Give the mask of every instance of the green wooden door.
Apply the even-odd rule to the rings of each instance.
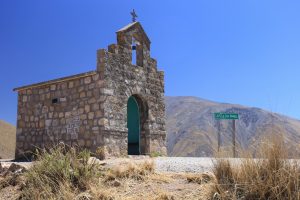
[[[131,155],[139,155],[140,153],[140,149],[139,145],[140,141],[140,123],[139,108],[136,99],[132,96],[128,99],[127,110],[127,118],[128,138],[128,154]]]

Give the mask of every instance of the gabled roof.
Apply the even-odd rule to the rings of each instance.
[[[14,88],[13,91],[18,91],[30,88],[34,88],[39,87],[46,85],[62,82],[68,81],[89,76],[96,74],[96,71],[90,71],[88,72],[82,73],[74,75],[64,77],[51,80],[28,85],[20,87]]]
[[[117,32],[122,32],[127,30],[131,27],[140,22],[133,22],[129,24],[118,30]]]
[[[115,33],[119,34],[117,33],[123,33],[129,31],[131,31],[133,29],[139,29],[143,35],[143,38],[145,38],[147,43],[150,45],[151,42],[144,30],[140,23],[138,22],[133,22],[129,24],[120,29]]]

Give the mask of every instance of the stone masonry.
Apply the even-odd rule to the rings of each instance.
[[[18,92],[18,102],[16,154],[16,158],[22,157],[26,153],[32,152],[36,148],[48,148],[60,142],[89,149],[93,152],[99,147],[105,146],[109,154],[114,156],[127,155],[128,132],[127,125],[127,102],[130,96],[134,96],[139,107],[140,117],[140,154],[149,154],[155,151],[166,155],[166,142],[164,92],[164,71],[157,71],[157,61],[150,57],[150,41],[139,22],[134,22],[117,31],[117,44],[110,44],[107,49],[101,49],[97,51],[97,70],[44,82],[13,89]],[[136,64],[133,64],[132,49],[136,49]]]

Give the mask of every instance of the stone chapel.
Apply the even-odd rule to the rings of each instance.
[[[112,156],[149,154],[154,153],[166,154],[166,140],[164,92],[164,72],[157,69],[157,61],[150,56],[150,40],[139,22],[134,21],[116,32],[117,43],[109,45],[106,49],[97,50],[97,65],[95,70],[84,73],[38,83],[20,87],[14,89],[18,94],[17,128],[16,139],[16,159],[21,157],[37,148],[48,148],[61,142],[70,145],[75,145],[95,152],[97,148],[105,146],[108,154]]]

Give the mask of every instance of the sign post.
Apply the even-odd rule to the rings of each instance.
[[[220,135],[220,122],[219,120],[232,120],[232,135],[233,155],[234,159],[236,156],[236,131],[235,120],[239,119],[239,115],[236,113],[224,113],[218,112],[220,113],[214,113],[214,116],[215,120],[218,120],[218,153],[220,149],[221,138]]]
[[[235,120],[233,120],[232,123],[232,129],[233,133],[232,131],[232,136],[233,150],[233,156],[235,159],[236,155],[236,131],[235,124]]]
[[[220,132],[221,125],[220,120],[217,120],[218,132],[218,152],[220,152],[221,139]]]

